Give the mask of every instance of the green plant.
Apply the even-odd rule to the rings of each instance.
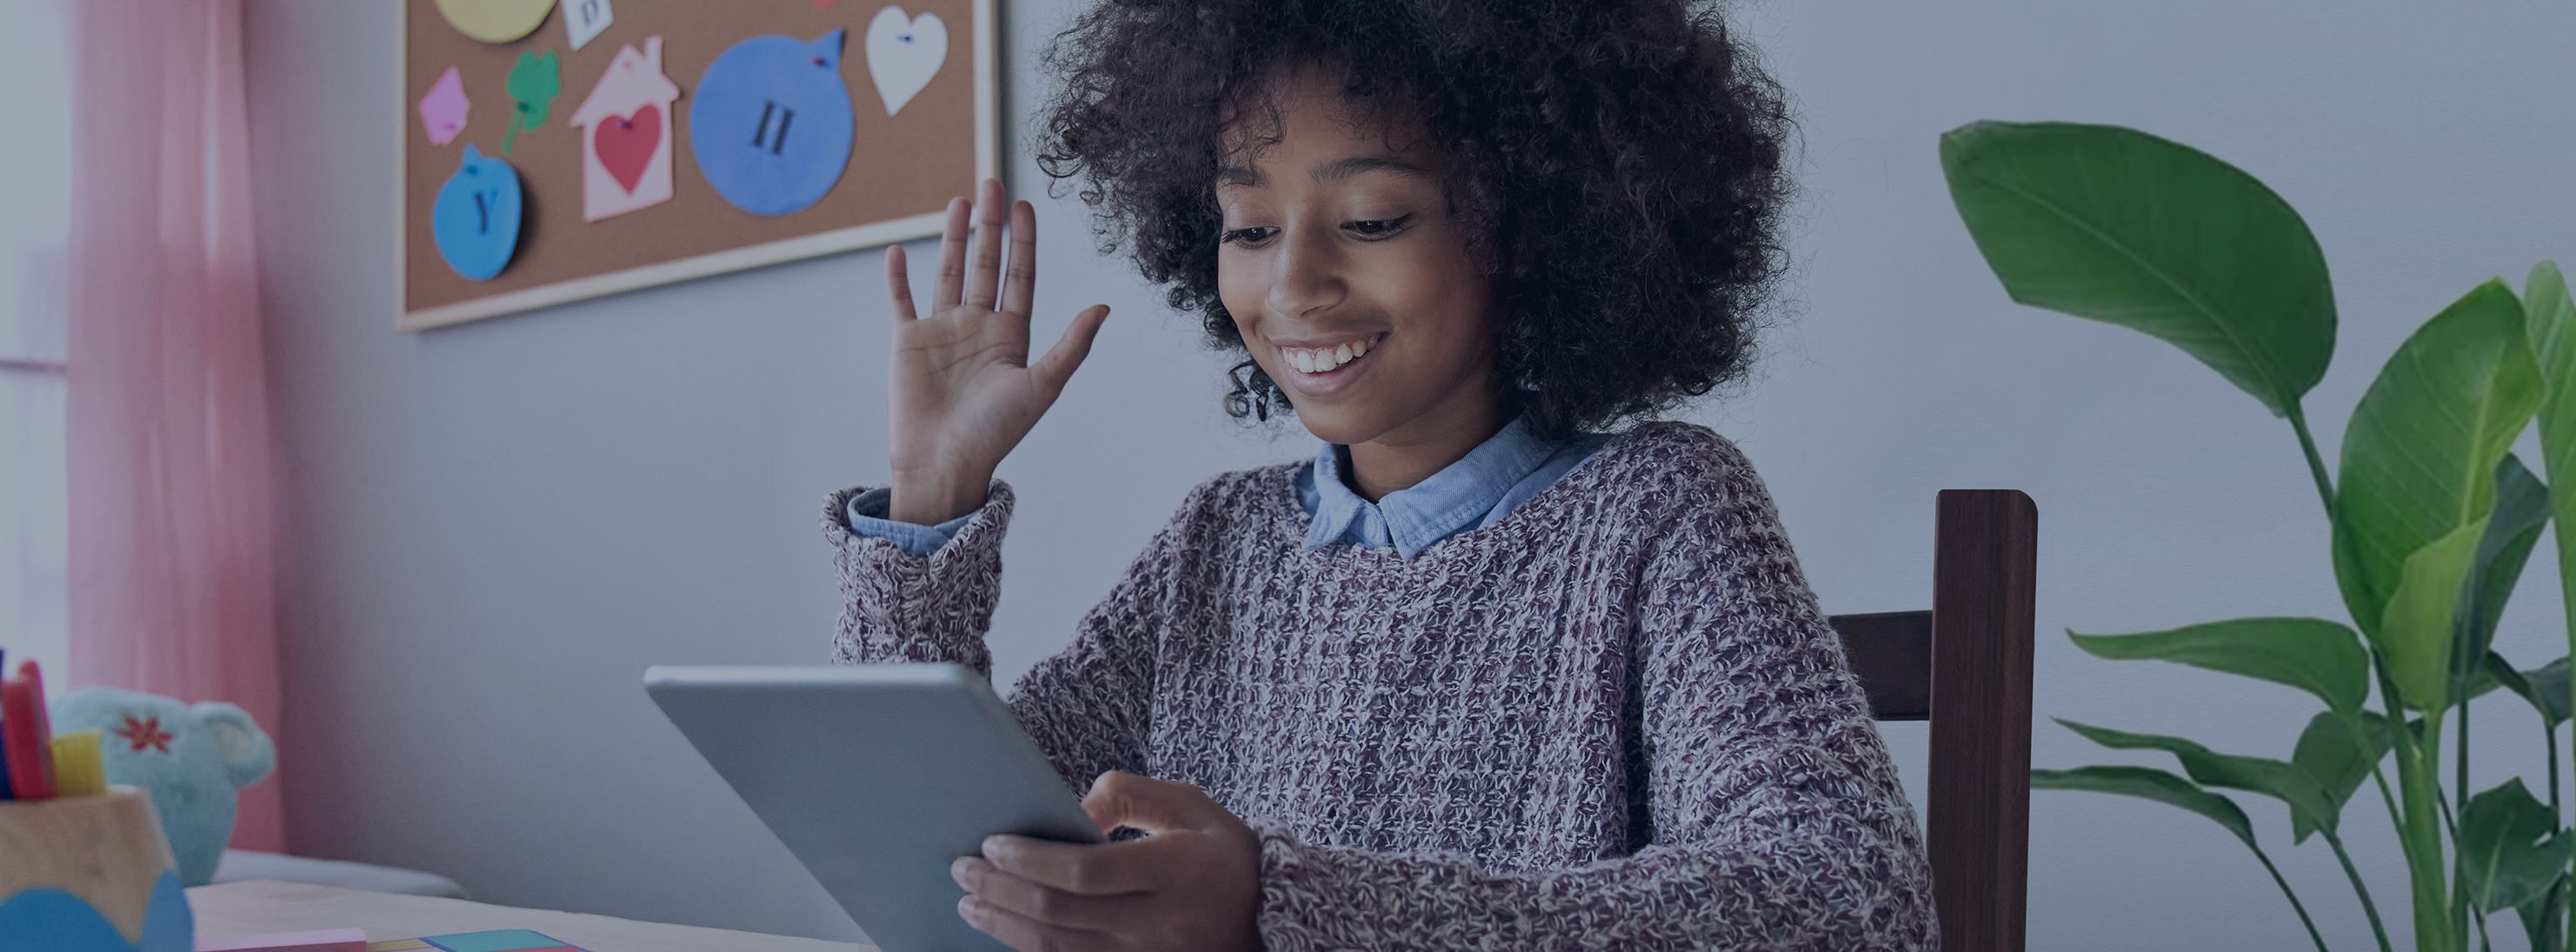
[[[2353,412],[2331,478],[2300,404],[2331,363],[2337,319],[2325,260],[2305,222],[2276,194],[2245,172],[2187,146],[2110,125],[1981,123],[1944,134],[1940,154],[1954,201],[1978,247],[2014,301],[2136,329],[2182,348],[2291,424],[2328,517],[2332,565],[2351,623],[2315,618],[2246,618],[2131,635],[2068,635],[2096,658],[2170,661],[2299,688],[2323,702],[2285,760],[2220,753],[2187,739],[2059,722],[2106,748],[2168,752],[2183,774],[2132,765],[2032,770],[2033,787],[2122,794],[2171,804],[2217,821],[2251,849],[2280,887],[2321,952],[2327,944],[2238,805],[2217,789],[2272,796],[2289,808],[2294,845],[2319,836],[2337,857],[2384,952],[2392,946],[2376,905],[2339,833],[2345,806],[2365,783],[2374,787],[2396,829],[2407,871],[2417,951],[2451,952],[2486,943],[2491,915],[2514,910],[2536,949],[2576,948],[2566,924],[2571,842],[2559,788],[2558,731],[2572,708],[2568,658],[2520,671],[2490,648],[2498,620],[2545,525],[2554,518],[2571,645],[2576,645],[2576,368],[2576,312],[2557,266],[2541,261],[2518,295],[2500,279],[2481,284],[2420,327],[2393,355]],[[2537,711],[2549,768],[2545,803],[2517,780],[2468,794],[2470,702],[2501,687]],[[2550,487],[2508,451],[2536,418]]]

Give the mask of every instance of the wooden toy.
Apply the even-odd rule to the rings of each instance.
[[[173,857],[147,793],[134,787],[113,787],[103,795],[0,802],[0,901],[0,952],[193,952],[194,923]]]

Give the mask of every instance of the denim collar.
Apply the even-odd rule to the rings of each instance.
[[[1522,419],[1517,418],[1458,461],[1410,488],[1392,492],[1373,505],[1348,487],[1341,475],[1347,464],[1347,447],[1328,444],[1322,448],[1298,485],[1313,518],[1303,546],[1310,550],[1338,543],[1394,548],[1407,560],[1447,537],[1488,523],[1504,514],[1496,511],[1510,496],[1512,505],[1535,493],[1513,491],[1567,447],[1534,437]]]

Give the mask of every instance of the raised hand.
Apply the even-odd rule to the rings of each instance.
[[[1034,209],[1025,201],[1008,204],[998,180],[985,180],[974,203],[960,197],[950,202],[942,238],[941,262],[929,317],[917,316],[902,247],[889,247],[886,256],[894,316],[891,373],[892,496],[888,516],[898,521],[932,526],[980,507],[993,471],[1050,407],[1087,354],[1109,310],[1094,304],[1076,316],[1059,341],[1033,363],[1029,358],[1035,260]],[[978,218],[972,260],[968,260],[970,218]],[[1007,270],[1001,246],[1009,241]]]
[[[1082,804],[1102,831],[1124,826],[1148,833],[1144,838],[1094,845],[1069,844],[1007,835],[986,838],[980,855],[954,861],[951,876],[970,894],[960,899],[959,914],[972,926],[1023,952],[1085,952],[1115,950],[1186,952],[1254,952],[1262,947],[1255,920],[1261,898],[1259,837],[1243,822],[1194,786],[1113,771],[1100,776]]]

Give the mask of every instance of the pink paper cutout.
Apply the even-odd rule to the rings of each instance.
[[[464,91],[459,70],[452,66],[422,99],[418,107],[428,138],[436,145],[448,145],[464,129],[471,103]]]
[[[574,127],[583,127],[584,221],[595,221],[669,201],[673,194],[672,131],[668,118],[670,105],[682,92],[661,71],[662,36],[647,37],[643,53],[630,44],[621,49],[597,84],[567,122]]]

